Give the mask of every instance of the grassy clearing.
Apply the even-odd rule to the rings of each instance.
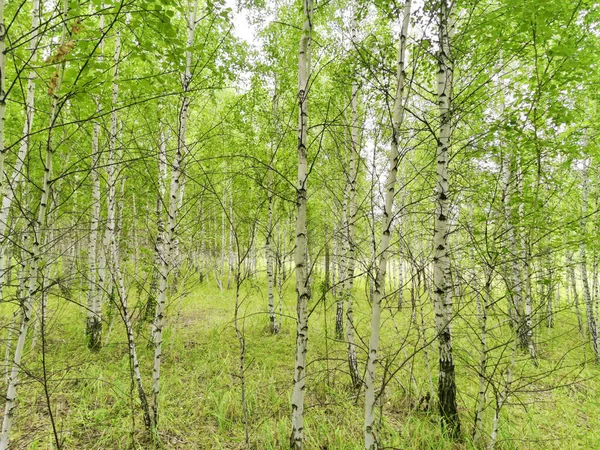
[[[163,365],[160,428],[160,444],[167,449],[243,449],[244,431],[239,370],[239,346],[233,323],[234,291],[220,291],[216,286],[202,285],[169,306]],[[132,385],[122,323],[115,321],[109,344],[95,355],[86,349],[84,339],[84,312],[74,304],[55,298],[50,303],[46,348],[52,411],[65,449],[144,449],[154,447],[146,439],[136,393]],[[434,404],[428,405],[424,398],[436,383],[437,351],[435,343],[424,348],[424,343],[433,340],[431,308],[427,299],[423,298],[422,318],[427,327],[421,328],[421,307],[416,308],[416,325],[408,304],[398,313],[391,298],[384,317],[379,374],[389,380],[381,404],[382,417],[378,435],[384,448],[415,449],[455,449],[477,447],[470,439],[478,384],[477,371],[479,344],[476,311],[472,301],[456,302],[459,315],[454,324],[460,411],[465,439],[455,443],[443,436]],[[513,381],[507,405],[502,409],[498,449],[549,448],[595,448],[600,441],[598,368],[592,362],[582,363],[592,350],[583,345],[575,317],[565,309],[556,318],[557,327],[549,331],[541,324],[536,337],[541,365],[536,369],[526,356],[518,352],[513,371]],[[286,290],[282,331],[277,337],[269,334],[264,285],[248,281],[242,289],[241,325],[246,341],[246,382],[250,437],[254,449],[287,448],[295,337],[295,299],[292,285]],[[327,309],[318,303],[311,317],[306,420],[307,445],[311,449],[362,449],[363,395],[352,390],[346,368],[345,343],[334,338],[334,300],[328,296]],[[13,430],[12,448],[42,449],[55,448],[43,389],[40,344],[25,357],[26,366],[18,392],[19,404]],[[488,406],[485,416],[485,433],[491,432],[495,391],[504,390],[511,354],[511,333],[498,306],[490,313]],[[369,325],[369,306],[362,286],[357,288],[356,323],[360,362],[364,361]],[[138,327],[137,344],[147,388],[151,377],[152,351],[148,346],[149,326]],[[6,324],[12,314],[6,306],[1,316]],[[431,383],[427,368],[427,358],[431,369]],[[7,387],[3,376],[1,390]]]

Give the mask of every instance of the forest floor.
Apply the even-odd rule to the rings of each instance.
[[[84,332],[85,314],[76,302],[54,297],[49,304],[46,342],[38,338],[35,349],[25,356],[11,445],[13,449],[56,449],[43,383],[42,342],[45,348],[48,393],[56,429],[63,449],[147,449],[155,446],[145,438],[137,394],[131,382],[129,361],[123,325],[117,316],[108,344],[95,354],[86,349]],[[509,394],[501,413],[497,448],[505,449],[600,448],[600,370],[591,360],[591,347],[583,344],[574,313],[559,310],[553,330],[540,325],[536,337],[539,365],[536,369],[530,359],[519,351],[513,353],[511,334],[498,309],[489,311],[486,409],[480,446],[489,439],[496,401],[505,391]],[[220,291],[215,285],[193,286],[187,294],[169,302],[163,350],[160,409],[160,446],[169,449],[245,449],[245,425],[241,399],[240,344],[234,327],[235,289]],[[410,302],[398,313],[395,305],[385,309],[382,320],[381,362],[377,376],[385,375],[388,382],[381,403],[382,419],[378,429],[382,449],[457,449],[477,447],[471,438],[476,397],[478,389],[479,329],[474,302],[458,302],[455,306],[459,313],[454,325],[458,399],[464,439],[458,443],[443,436],[435,406],[425,399],[436,382],[437,350],[430,325],[433,317],[427,299],[412,318]],[[253,449],[287,449],[290,426],[290,402],[295,342],[295,303],[293,287],[288,284],[284,299],[281,333],[270,334],[266,312],[266,285],[246,282],[240,292],[239,326],[245,340],[246,359],[244,376],[249,438]],[[325,307],[314,287],[310,330],[305,429],[307,449],[362,449],[363,393],[352,389],[347,369],[345,342],[334,338],[335,301],[329,295]],[[362,286],[355,307],[359,363],[363,371],[371,311]],[[137,327],[137,343],[144,384],[149,391],[153,351],[148,345],[151,330],[146,322]],[[1,317],[5,325],[12,313],[5,307]],[[506,388],[509,371],[512,379],[507,392]],[[0,388],[5,392],[6,382],[3,376]]]

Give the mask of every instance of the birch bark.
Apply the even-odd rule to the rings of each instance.
[[[303,8],[305,16],[299,50],[298,75],[298,102],[299,112],[298,145],[298,174],[297,197],[296,238],[295,258],[296,278],[297,312],[296,346],[294,370],[294,383],[292,395],[292,429],[290,439],[290,447],[294,450],[304,450],[304,401],[306,382],[306,365],[308,341],[308,302],[310,298],[307,253],[307,173],[308,117],[308,94],[310,74],[310,57],[313,23],[313,0],[303,0]]]
[[[63,60],[57,60],[57,68],[55,78],[56,83],[54,90],[50,92],[51,96],[51,106],[49,121],[42,189],[37,219],[30,224],[32,228],[31,267],[29,275],[27,296],[22,303],[22,319],[6,395],[5,410],[0,438],[0,450],[4,450],[8,448],[13,419],[14,410],[16,403],[18,379],[27,333],[31,319],[34,299],[39,290],[37,285],[40,272],[43,266],[43,262],[40,251],[40,245],[42,241],[43,229],[46,223],[48,205],[51,187],[53,154],[54,148],[53,132],[56,125],[59,109],[59,98],[57,93],[61,87],[65,64]],[[59,49],[65,45],[68,4],[68,0],[65,0],[63,6],[63,21]],[[2,9],[4,5],[0,5],[0,42],[3,38],[4,31]],[[0,128],[3,128],[3,117],[0,117]],[[0,61],[0,70],[4,67]],[[0,51],[3,44],[0,43]]]
[[[407,0],[404,6],[397,65],[397,81],[392,119],[392,138],[388,164],[389,164],[385,187],[385,202],[382,220],[382,233],[377,254],[379,258],[373,291],[371,318],[371,329],[365,383],[366,387],[365,398],[365,413],[364,432],[365,448],[369,450],[378,448],[374,424],[377,398],[375,394],[376,370],[380,333],[381,311],[381,304],[385,286],[387,262],[390,243],[393,214],[393,206],[399,159],[399,151],[400,129],[402,125],[404,116],[404,101],[406,48],[411,9],[411,0]]]
[[[588,195],[589,175],[589,159],[584,162],[582,177],[582,203],[581,226],[581,232],[582,240],[580,248],[580,259],[581,275],[583,287],[583,298],[586,309],[587,325],[596,361],[600,363],[600,359],[597,324],[590,289],[588,278],[587,258],[586,249],[586,243],[584,238],[587,234]]]
[[[156,428],[158,424],[159,412],[160,376],[162,349],[162,337],[168,280],[175,243],[175,232],[177,221],[177,212],[180,200],[180,193],[182,172],[181,168],[183,160],[187,152],[187,141],[186,137],[190,99],[189,95],[191,84],[192,46],[193,46],[199,0],[194,0],[188,3],[189,13],[187,24],[188,29],[185,72],[182,78],[183,97],[179,117],[179,124],[177,140],[177,150],[173,161],[169,194],[167,228],[165,235],[165,251],[161,261],[159,290],[155,317],[153,328],[154,358],[152,392],[152,405],[153,423]]]
[[[99,140],[100,136],[100,123],[97,119],[93,125],[93,130],[91,152],[92,165],[91,169],[92,191],[92,214],[90,227],[88,260],[90,272],[87,303],[88,313],[86,327],[86,334],[88,341],[88,347],[92,350],[99,350],[101,346],[102,319],[101,312],[103,283],[100,283],[101,272],[105,263],[99,264],[103,261],[98,252],[98,235],[101,207],[101,189],[99,172],[100,156]],[[99,62],[103,60],[104,39],[100,39],[99,48]],[[104,16],[100,15],[99,23],[100,32],[103,36],[104,22]],[[100,115],[101,107],[99,100],[96,106],[96,113]]]
[[[8,223],[10,210],[16,191],[16,187],[23,179],[23,167],[29,148],[30,137],[33,128],[36,72],[33,68],[28,72],[27,93],[25,101],[25,119],[22,138],[10,182],[5,185],[4,164],[5,151],[4,144],[4,123],[6,99],[5,84],[5,73],[6,55],[4,54],[5,40],[4,17],[3,19],[4,0],[0,0],[0,7],[0,142],[0,184],[0,192],[2,196],[2,201],[0,211],[0,300],[1,300],[7,268],[9,259],[5,253],[10,242],[7,238]],[[29,45],[30,61],[35,62],[41,36],[39,32],[40,16],[40,0],[33,0],[31,16],[31,32],[32,36]]]
[[[448,250],[449,220],[448,181],[448,155],[451,143],[451,120],[453,67],[450,44],[452,30],[451,5],[445,0],[441,0],[439,6],[439,22],[438,85],[437,90],[440,124],[437,146],[437,159],[436,208],[434,218],[434,254],[433,265],[434,279],[433,294],[436,332],[438,336],[439,362],[438,400],[443,425],[447,427],[452,435],[458,435],[460,431],[460,424],[457,410],[455,372],[452,345],[451,321],[452,315],[452,290],[450,276],[450,260]]]
[[[346,198],[347,202],[346,215],[346,251],[344,267],[346,271],[344,287],[344,293],[346,316],[346,327],[347,355],[352,384],[356,388],[360,387],[362,381],[359,374],[354,333],[353,302],[353,292],[355,261],[355,243],[354,239],[356,216],[356,186],[358,167],[357,160],[360,155],[360,143],[359,122],[357,106],[359,93],[358,84],[355,78],[352,84],[351,115],[352,115],[350,135],[350,155]],[[352,24],[352,42],[356,44],[357,38],[357,17],[358,11],[355,11]],[[358,9],[356,3],[354,9]]]

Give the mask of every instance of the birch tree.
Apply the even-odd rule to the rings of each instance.
[[[376,367],[378,360],[378,348],[380,339],[381,305],[384,293],[393,217],[393,206],[400,154],[399,150],[401,135],[401,129],[404,117],[404,94],[406,75],[405,71],[406,59],[406,50],[411,11],[411,0],[407,0],[404,5],[397,66],[397,80],[392,117],[392,137],[388,165],[388,171],[385,186],[385,202],[382,220],[382,232],[378,250],[378,261],[371,305],[371,325],[365,383],[365,410],[364,433],[365,449],[370,450],[378,449],[378,444],[375,429],[375,417],[377,397],[375,392],[376,374]]]
[[[52,176],[53,155],[55,142],[54,131],[57,124],[59,109],[59,92],[61,87],[65,64],[65,57],[68,52],[68,48],[66,40],[67,26],[68,0],[65,0],[62,13],[62,29],[58,48],[53,59],[56,64],[56,70],[53,76],[54,88],[49,91],[50,99],[50,109],[41,196],[36,220],[31,223],[32,244],[30,249],[31,267],[28,280],[27,295],[21,305],[22,313],[21,324],[12,364],[12,368],[7,389],[5,409],[0,440],[0,449],[4,450],[8,448],[13,420],[14,409],[16,405],[18,379],[28,330],[31,319],[34,301],[36,296],[44,286],[38,286],[38,276],[44,264],[40,248],[46,223]]]
[[[308,337],[308,303],[310,295],[307,261],[307,193],[308,163],[307,159],[308,141],[308,105],[309,83],[311,72],[310,60],[311,54],[311,43],[313,28],[313,0],[303,0],[304,22],[300,41],[298,71],[298,111],[299,115],[298,138],[298,168],[296,232],[295,264],[296,278],[297,312],[296,344],[294,370],[294,381],[292,397],[292,428],[290,440],[290,447],[294,450],[304,450],[304,402],[306,383],[306,373]]]
[[[179,126],[177,136],[177,149],[172,163],[167,215],[167,229],[165,233],[164,243],[165,249],[161,259],[159,288],[156,311],[153,327],[154,358],[152,390],[152,410],[154,427],[158,425],[159,409],[160,378],[164,316],[169,274],[173,258],[175,246],[175,234],[177,222],[177,215],[180,196],[182,169],[184,158],[188,151],[186,138],[190,100],[190,93],[192,77],[192,48],[194,41],[194,35],[197,23],[197,17],[199,0],[188,1],[187,36],[185,59],[185,71],[182,77],[182,102],[179,114]]]
[[[438,12],[438,31],[439,49],[437,57],[438,63],[437,96],[440,122],[437,140],[436,165],[436,205],[434,219],[433,297],[435,313],[435,327],[438,338],[439,356],[439,371],[438,394],[439,406],[443,425],[447,426],[452,435],[457,435],[461,430],[456,401],[456,386],[454,360],[452,348],[452,339],[451,322],[453,314],[452,307],[452,289],[450,277],[450,261],[448,245],[449,225],[449,197],[448,162],[451,143],[451,122],[453,65],[451,57],[452,12],[450,4],[445,0],[440,0]]]

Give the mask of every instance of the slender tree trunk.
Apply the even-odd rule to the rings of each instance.
[[[29,275],[27,296],[22,305],[22,319],[6,395],[5,410],[2,427],[2,433],[0,437],[0,450],[4,450],[8,448],[16,399],[16,391],[26,337],[32,313],[34,299],[39,290],[37,285],[38,277],[43,266],[42,256],[40,252],[40,246],[42,239],[43,228],[46,224],[47,210],[50,194],[50,185],[53,174],[52,166],[54,149],[53,134],[59,111],[59,100],[55,92],[59,91],[61,86],[64,72],[64,60],[57,65],[55,90],[51,92],[51,103],[45,161],[45,167],[43,179],[41,196],[37,219],[31,223],[32,232],[31,263],[31,270]],[[63,23],[59,49],[64,45],[66,37],[66,30],[68,1],[64,0]],[[4,37],[3,14],[3,5],[0,4],[0,27],[2,31],[0,35],[0,42]],[[3,127],[3,118],[0,116],[0,127]],[[0,70],[3,68],[0,62]]]
[[[9,181],[5,181],[7,174],[5,175],[5,124],[6,95],[5,88],[5,67],[6,63],[5,44],[4,6],[5,0],[0,0],[0,179],[0,193],[2,197],[0,212],[0,299],[1,301],[5,277],[10,269],[10,261],[5,253],[11,242],[7,237],[8,224],[10,209],[15,197],[16,188],[23,178],[23,167],[29,148],[30,136],[33,130],[36,70],[30,69],[27,81],[27,94],[25,100],[25,119],[22,138],[16,160],[14,165],[13,174]],[[41,36],[39,28],[40,20],[40,0],[32,0],[31,31],[32,35],[29,42],[30,62],[35,63],[38,48]]]
[[[511,180],[512,178],[511,159],[507,158],[503,167],[504,189],[504,210],[505,214],[509,247],[512,255],[510,265],[509,277],[507,277],[508,297],[508,308],[511,327],[518,328],[521,322],[522,312],[522,302],[521,271],[518,257],[519,253],[515,229],[513,222],[513,209],[511,205]]]
[[[295,259],[296,273],[297,319],[296,345],[294,371],[294,383],[292,397],[292,429],[290,439],[290,447],[294,450],[304,450],[304,401],[306,382],[306,370],[308,339],[308,302],[311,296],[309,286],[307,251],[307,182],[308,174],[307,170],[308,120],[308,100],[310,72],[310,56],[312,33],[313,0],[304,0],[303,5],[305,17],[299,51],[298,78],[299,133],[298,138],[298,175],[297,198],[296,237]]]
[[[359,122],[357,106],[359,93],[357,80],[353,80],[352,87],[351,112],[352,116],[350,135],[350,152],[346,199],[347,203],[346,212],[346,245],[345,266],[346,270],[344,292],[346,316],[346,327],[347,355],[352,385],[357,389],[362,383],[358,367],[354,334],[353,301],[353,292],[355,261],[355,243],[354,239],[356,218],[356,185],[358,170],[358,160],[360,153],[360,143]],[[357,46],[357,17],[358,11],[354,11],[352,26],[352,42]]]
[[[575,274],[575,267],[572,259],[573,257],[573,251],[566,251],[566,264],[568,268],[569,277],[570,284],[572,289],[573,299],[573,303],[575,310],[578,322],[578,327],[582,337],[584,333],[583,322],[579,306],[579,297],[577,289],[576,279]],[[567,288],[568,291],[568,285]]]
[[[406,48],[411,9],[411,0],[406,0],[404,7],[403,18],[400,38],[397,67],[397,82],[392,120],[392,138],[388,164],[389,165],[385,187],[385,202],[382,220],[382,232],[378,252],[379,258],[373,292],[371,316],[371,329],[365,383],[366,387],[365,398],[365,417],[364,430],[365,448],[369,450],[377,448],[377,440],[375,430],[375,417],[377,397],[375,393],[376,373],[376,365],[378,361],[378,349],[380,337],[381,305],[386,277],[387,260],[389,251],[393,217],[393,206],[399,161],[399,144],[401,128],[404,116],[404,101]]]
[[[485,285],[482,292],[475,292],[477,303],[477,310],[479,318],[480,332],[480,347],[479,376],[479,389],[476,408],[473,434],[475,441],[479,440],[483,431],[483,415],[485,410],[487,375],[487,319],[488,307],[490,303],[491,279],[491,271],[486,268],[486,276]]]
[[[156,201],[156,209],[155,211],[157,223],[157,232],[154,244],[154,262],[155,266],[152,273],[145,313],[145,320],[152,321],[155,315],[156,310],[158,283],[160,276],[159,272],[164,252],[164,235],[165,233],[163,215],[163,206],[165,199],[167,176],[167,141],[161,129],[159,136],[158,167],[158,184],[159,190]]]
[[[7,93],[5,88],[6,78],[6,39],[7,29],[5,25],[4,10],[5,4],[5,0],[0,0],[0,193],[5,197],[7,192],[11,189],[5,185],[6,181],[5,168],[5,159],[7,150],[5,147],[5,118],[7,98]],[[2,287],[5,269],[4,254],[7,241],[4,237],[6,232],[8,215],[7,213],[5,219],[3,216],[3,211],[0,211],[2,221],[0,224],[3,232],[0,236],[0,266],[0,301],[2,298]]]
[[[273,179],[273,173],[269,164],[268,173],[268,208],[267,227],[265,245],[265,249],[268,289],[268,304],[271,333],[275,334],[279,332],[279,326],[277,323],[274,299],[274,285],[275,283],[273,269],[274,271],[274,261],[275,255],[272,248],[273,224],[273,215],[274,197],[273,190],[274,186]],[[273,156],[271,159],[271,165],[273,162]]]
[[[87,314],[86,333],[88,347],[92,350],[99,350],[101,346],[102,319],[101,310],[103,291],[103,284],[99,284],[99,273],[105,269],[100,266],[101,260],[98,250],[98,233],[101,209],[101,191],[99,171],[100,159],[100,148],[99,144],[100,134],[100,125],[99,121],[95,121],[93,125],[92,145],[91,148],[92,152],[91,156],[92,162],[91,172],[92,186],[92,213],[89,240],[89,249],[88,258],[90,274],[87,300],[88,316]],[[100,33],[103,34],[104,22],[104,16],[100,14]],[[98,59],[102,60],[102,55],[104,43],[103,38],[99,44],[100,55]],[[99,100],[96,106],[97,115],[102,110]],[[100,247],[100,253],[104,249]]]
[[[440,48],[438,56],[438,89],[437,93],[440,119],[440,124],[437,148],[437,159],[436,208],[434,218],[434,258],[433,262],[434,278],[433,294],[435,314],[435,324],[439,347],[439,369],[438,398],[442,425],[448,428],[451,435],[456,436],[460,434],[460,423],[457,409],[455,371],[452,347],[451,321],[452,317],[452,291],[450,275],[450,260],[448,251],[449,217],[449,209],[448,194],[449,190],[448,173],[448,154],[450,149],[453,67],[450,52],[452,28],[451,7],[446,0],[441,0],[439,6],[439,40]]]
[[[189,13],[187,24],[188,29],[185,72],[183,78],[183,97],[179,117],[179,124],[177,140],[177,150],[173,161],[169,194],[167,228],[165,235],[165,253],[161,259],[159,292],[153,329],[154,357],[152,392],[152,403],[153,423],[155,427],[158,425],[159,411],[160,376],[162,349],[162,336],[169,271],[171,267],[177,220],[177,211],[180,200],[180,187],[182,172],[181,168],[184,157],[187,152],[187,142],[186,135],[190,100],[189,93],[191,85],[192,48],[194,37],[199,0],[193,0]]]
[[[588,205],[588,185],[589,161],[585,161],[582,176],[582,204],[581,227],[581,232],[582,240],[580,249],[581,267],[581,275],[583,287],[583,297],[586,311],[588,331],[591,339],[595,357],[597,362],[600,362],[600,350],[599,346],[597,325],[588,279],[587,259],[586,250],[587,223]]]

